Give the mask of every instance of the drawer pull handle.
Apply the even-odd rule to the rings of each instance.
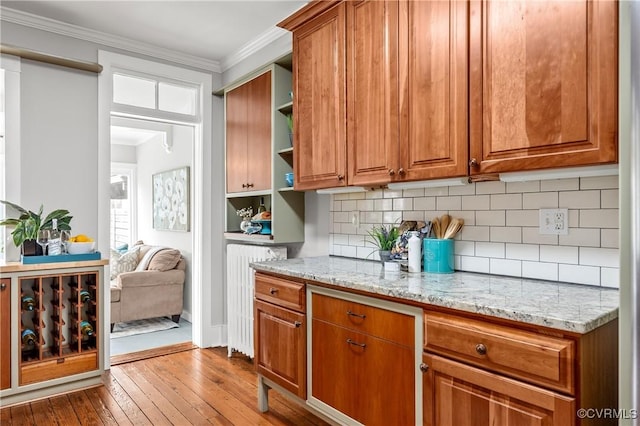
[[[272,287],[272,288],[269,289],[270,294],[274,295],[275,294],[278,292],[278,289]]]
[[[487,351],[487,349],[485,345],[480,343],[481,344],[477,344],[475,348],[476,352],[480,355],[486,355]]]
[[[352,316],[364,319],[366,318],[366,315],[364,314],[358,314],[353,312],[349,310],[348,309],[347,314],[348,316]]]
[[[294,324],[295,327],[298,328],[303,324],[299,321],[295,321]]]
[[[361,348],[365,348],[366,346],[366,344],[364,343],[358,343],[349,338],[346,341],[348,344],[361,347]]]
[[[426,373],[428,371],[429,367],[426,363],[421,363],[419,367],[422,372]]]

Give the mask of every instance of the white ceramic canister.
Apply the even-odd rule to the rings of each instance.
[[[422,256],[421,249],[421,240],[419,237],[419,231],[410,231],[410,237],[408,240],[408,272],[413,273],[421,273],[421,260]]]

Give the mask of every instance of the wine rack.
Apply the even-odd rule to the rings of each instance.
[[[31,329],[35,334],[35,343],[29,344],[21,343],[20,354],[20,384],[22,385],[88,371],[95,370],[98,365],[99,327],[97,302],[99,295],[98,287],[99,272],[91,272],[67,273],[19,278],[21,334]],[[24,309],[22,301],[25,296],[34,297],[33,310]],[[83,332],[83,327],[92,331],[88,334]]]

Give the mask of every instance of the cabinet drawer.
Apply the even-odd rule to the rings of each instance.
[[[98,369],[98,360],[96,351],[88,354],[71,355],[61,358],[56,358],[49,361],[43,361],[22,366],[21,370],[20,385],[24,385],[58,378],[91,371]]]
[[[313,294],[313,319],[324,321],[366,334],[409,347],[415,347],[414,336],[414,317],[380,308],[319,294]]]
[[[268,302],[302,312],[306,311],[306,304],[305,285],[300,283],[260,273],[256,273],[255,278],[255,298]]]
[[[548,336],[502,326],[440,313],[425,313],[425,350],[438,353],[533,383],[572,394],[575,392],[574,374],[575,346],[572,340]]]

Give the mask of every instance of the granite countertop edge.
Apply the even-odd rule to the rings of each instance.
[[[269,272],[330,285],[348,290],[355,290],[368,293],[372,296],[381,295],[396,299],[400,302],[407,301],[457,310],[580,334],[585,334],[618,318],[619,293],[616,289],[520,278],[462,272],[451,274],[409,274],[401,272],[387,273],[379,262],[328,256],[314,258],[302,258],[250,263],[256,271]]]

